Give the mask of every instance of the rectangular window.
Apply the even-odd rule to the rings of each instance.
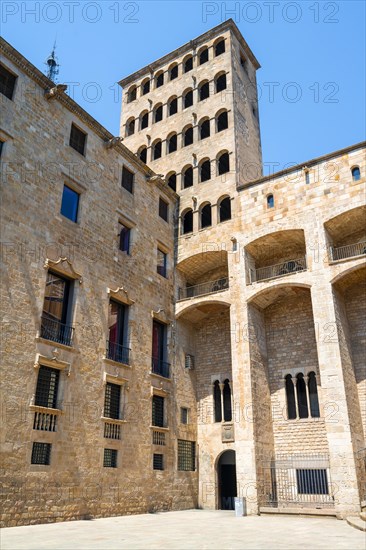
[[[79,194],[65,184],[63,190],[61,208],[61,214],[72,221],[76,223],[77,222],[79,202]]]
[[[121,363],[129,364],[129,348],[127,347],[128,331],[128,307],[111,299],[109,305],[108,328],[107,357],[108,358]]]
[[[182,407],[181,410],[181,424],[188,424],[188,408]]]
[[[12,100],[14,92],[17,76],[16,76],[6,69],[4,65],[0,64],[0,93],[7,97],[8,99]]]
[[[178,470],[183,471],[195,471],[195,442],[183,440],[178,440]]]
[[[310,173],[309,171],[305,171],[305,182],[306,184],[310,184]]]
[[[40,366],[38,374],[37,384],[35,398],[35,405],[43,407],[52,408],[57,408],[57,399],[59,380],[59,370],[44,366]]]
[[[71,281],[49,271],[47,274],[46,287],[43,307],[41,329],[41,337],[66,345],[71,346],[72,342],[73,329],[70,325],[72,294],[72,285]]]
[[[105,390],[104,415],[105,417],[115,419],[120,419],[120,412],[121,390],[121,386],[117,384],[107,383]]]
[[[106,467],[116,468],[117,466],[117,450],[113,449],[104,449],[104,457],[103,466]]]
[[[329,494],[328,482],[327,477],[327,473],[326,469],[297,469],[296,472],[298,494],[315,495],[325,495]]]
[[[85,156],[86,135],[83,131],[78,128],[73,124],[71,126],[70,138],[69,145],[81,154]]]
[[[131,193],[133,193],[134,173],[132,172],[124,166],[123,165],[122,174],[122,187]]]
[[[164,465],[163,454],[153,454],[153,469],[156,470],[164,470]]]
[[[4,143],[4,142],[0,140],[0,157],[1,159]]]
[[[157,249],[157,273],[166,278],[167,276],[167,254],[162,251],[158,248]]]
[[[51,444],[47,443],[33,442],[32,452],[31,463],[36,464],[49,465],[50,463]]]
[[[154,320],[153,323],[152,346],[152,372],[159,375],[164,377],[169,378],[170,372],[170,365],[166,361],[168,353],[167,346],[167,336],[166,325]]]
[[[119,249],[124,252],[128,254],[130,253],[130,241],[131,229],[123,224],[119,222]]]
[[[159,215],[164,221],[168,222],[168,203],[161,198],[159,198]]]
[[[164,397],[156,395],[154,395],[152,399],[152,425],[158,427],[165,427],[164,422],[164,401],[165,401]]]

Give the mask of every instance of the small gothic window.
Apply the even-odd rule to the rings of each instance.
[[[126,123],[126,136],[130,136],[134,134],[135,130],[135,121],[133,118]]]
[[[128,103],[132,102],[132,101],[136,100],[137,96],[137,90],[136,86],[132,88],[131,88],[128,93]]]
[[[193,57],[189,57],[189,58],[185,60],[184,65],[184,72],[186,73],[192,70],[193,68]]]
[[[148,116],[149,118],[148,111],[141,116],[141,129],[147,128],[148,126]]]
[[[202,140],[210,136],[210,121],[208,120],[204,120],[201,124],[199,129],[200,133],[200,139]]]
[[[226,74],[221,74],[216,80],[216,93],[220,92],[226,89],[227,85],[226,76]]]
[[[211,179],[211,165],[210,160],[207,160],[203,162],[200,167],[200,181],[203,182],[207,181]]]
[[[184,132],[183,141],[183,146],[187,146],[192,144],[193,142],[193,129],[192,127],[188,127]]]
[[[360,169],[358,166],[356,166],[351,169],[352,177],[353,181],[357,181],[360,180],[361,176]]]
[[[217,132],[223,131],[224,130],[228,128],[228,115],[227,111],[222,111],[217,117]]]
[[[231,219],[231,202],[230,197],[226,197],[220,202],[219,209],[219,222],[223,222]]]
[[[224,153],[219,157],[218,162],[218,174],[221,175],[226,173],[229,172],[230,168],[229,159],[229,155],[228,153]]]
[[[150,92],[150,80],[147,80],[142,83],[142,95],[145,95]]]
[[[209,53],[208,48],[205,48],[200,52],[199,57],[199,64],[201,65],[207,62],[208,62],[209,58]]]
[[[315,372],[310,372],[308,378],[308,385],[309,395],[310,407],[311,417],[315,418],[319,418],[320,416],[318,396],[317,389],[317,385],[316,376]]]
[[[269,194],[267,197],[267,208],[273,208],[274,206],[274,198],[273,194]]]
[[[183,189],[193,186],[193,168],[191,167],[189,167],[184,171],[183,176]]]
[[[140,149],[139,156],[140,160],[144,162],[145,164],[147,161],[147,149],[148,148],[144,147]]]
[[[164,73],[162,72],[156,76],[156,88],[163,86],[164,82]]]
[[[154,119],[155,123],[156,123],[162,120],[163,116],[163,108],[161,104],[160,106],[156,107],[155,110],[155,114]]]
[[[206,82],[199,87],[199,101],[202,101],[208,98],[210,94],[209,91],[209,84],[210,83]]]
[[[221,392],[220,385],[218,380],[217,379],[214,383],[213,387],[214,409],[214,421],[216,422],[220,422],[222,421],[222,417],[221,396]]]
[[[215,49],[215,56],[218,56],[224,53],[225,51],[225,40],[221,40],[216,44]]]
[[[303,374],[301,373],[297,374],[296,391],[298,404],[299,418],[308,418],[309,414],[308,413],[308,408],[306,390],[306,386]]]
[[[168,179],[168,186],[175,191],[176,191],[176,174],[175,172],[169,176]]]
[[[201,228],[205,228],[211,226],[212,224],[211,205],[212,204],[207,204],[201,208]]]
[[[285,384],[287,403],[287,411],[288,419],[296,419],[296,407],[295,398],[294,385],[292,379],[292,377],[289,373],[285,378]]]
[[[168,115],[170,116],[177,113],[178,105],[178,103],[177,98],[174,98],[170,101],[168,111]]]
[[[174,65],[170,70],[170,80],[173,80],[177,78],[178,76],[178,65]]]
[[[177,149],[177,134],[173,134],[168,140],[168,154],[176,151]]]
[[[193,92],[194,91],[190,90],[186,92],[183,98],[183,107],[184,109],[189,107],[193,105]]]
[[[161,158],[162,150],[162,143],[163,142],[159,141],[155,143],[153,147],[153,160],[157,160],[157,159]]]
[[[231,391],[229,381],[227,378],[224,382],[223,395],[224,417],[224,421],[231,421],[232,419],[232,412],[231,395]]]
[[[190,209],[185,212],[185,213],[182,217],[182,233],[185,234],[189,233],[193,231],[193,211]]]

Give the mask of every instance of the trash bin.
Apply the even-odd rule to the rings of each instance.
[[[238,517],[246,516],[247,515],[246,506],[246,499],[243,497],[235,497],[235,516]]]

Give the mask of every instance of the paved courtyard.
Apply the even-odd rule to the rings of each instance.
[[[235,518],[233,512],[191,510],[187,511],[106,518],[93,520],[8,528],[1,530],[1,550],[52,550],[74,550],[145,549],[264,549],[269,550],[282,549],[286,550],[310,548],[314,549],[349,549],[356,550],[365,548],[365,534],[336,519],[262,516]]]

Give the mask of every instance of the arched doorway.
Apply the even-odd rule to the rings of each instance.
[[[234,499],[237,495],[236,472],[236,464],[235,451],[231,450],[227,450],[222,453],[217,464],[218,486],[218,508],[224,510],[234,510],[235,506]]]

